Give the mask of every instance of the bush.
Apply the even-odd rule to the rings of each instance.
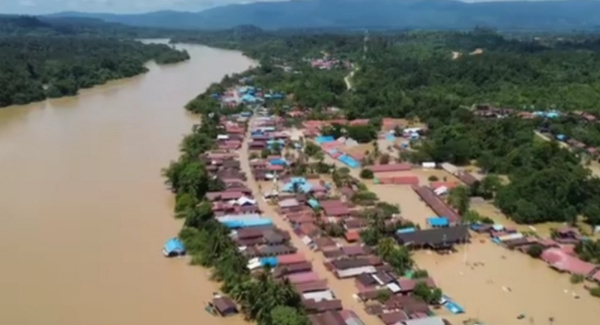
[[[434,182],[439,180],[439,178],[437,176],[433,175],[432,175],[428,177],[428,179],[430,182]]]
[[[573,284],[575,284],[580,283],[584,281],[584,276],[583,276],[579,274],[572,274],[570,278],[570,282]]]
[[[592,296],[600,298],[600,286],[593,288],[589,290],[589,291]]]
[[[372,179],[374,178],[374,174],[372,170],[368,169],[363,169],[360,174],[360,177],[364,179]]]
[[[541,255],[543,251],[543,247],[540,245],[533,245],[527,248],[527,254],[534,258],[539,258]]]
[[[413,274],[413,278],[427,278],[429,275],[427,271],[428,270],[420,269],[419,270],[415,270]]]
[[[389,163],[391,159],[389,154],[382,154],[380,158],[380,164],[385,165],[385,164],[389,164]]]
[[[492,218],[486,217],[485,216],[480,220],[482,222],[480,223],[487,224],[491,225],[496,223],[495,222]]]

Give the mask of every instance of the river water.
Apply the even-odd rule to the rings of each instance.
[[[219,319],[208,315],[202,308],[215,289],[202,268],[188,266],[185,259],[167,260],[161,254],[163,242],[177,234],[181,224],[172,218],[172,198],[164,184],[159,170],[178,155],[177,144],[196,120],[185,112],[182,106],[213,82],[218,82],[226,74],[243,71],[254,63],[239,53],[198,46],[180,45],[191,53],[191,61],[169,66],[149,64],[150,72],[144,75],[83,91],[76,97],[46,101],[30,105],[0,109],[0,254],[2,258],[0,269],[0,325],[71,325],[236,324],[242,320]]]

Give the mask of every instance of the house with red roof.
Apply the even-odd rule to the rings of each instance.
[[[560,248],[549,248],[542,253],[541,258],[543,260],[551,267],[561,272],[580,275],[586,277],[594,276],[594,272],[598,270],[598,266],[594,265],[594,264],[583,261],[576,257],[568,254]]]

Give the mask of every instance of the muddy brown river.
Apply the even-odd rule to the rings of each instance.
[[[182,107],[211,83],[219,81],[225,75],[247,69],[253,62],[239,53],[191,45],[178,45],[188,50],[192,58],[188,62],[167,66],[149,64],[150,72],[144,75],[83,91],[76,97],[52,100],[30,105],[0,109],[0,254],[2,258],[0,269],[0,325],[134,325],[241,324],[240,317],[226,320],[213,317],[203,310],[214,289],[204,269],[188,266],[185,259],[166,260],[161,253],[163,243],[178,232],[181,224],[172,218],[172,197],[163,183],[159,170],[178,155],[178,143],[195,121]]]

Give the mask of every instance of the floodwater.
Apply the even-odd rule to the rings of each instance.
[[[482,243],[483,237],[474,239],[470,245],[460,247],[458,252],[447,256],[443,256],[427,251],[417,252],[414,256],[415,261],[419,267],[426,269],[443,291],[466,310],[466,315],[451,316],[443,315],[457,325],[467,318],[478,318],[487,324],[517,325],[524,324],[551,324],[555,325],[596,324],[600,318],[600,301],[588,293],[581,284],[571,284],[568,275],[557,273],[540,260],[534,259],[525,254],[503,248],[490,242],[487,237]],[[521,320],[516,318],[522,314],[526,317]],[[548,321],[552,318],[553,322]]]
[[[600,300],[590,295],[582,284],[570,284],[569,275],[559,273],[549,268],[545,263],[518,252],[506,249],[490,242],[488,237],[476,234],[471,244],[458,247],[458,252],[448,255],[440,255],[427,251],[417,251],[412,255],[418,267],[427,270],[441,289],[457,303],[465,309],[466,313],[461,315],[453,315],[445,309],[435,311],[454,324],[461,324],[469,318],[479,318],[484,324],[497,325],[545,324],[555,325],[596,324],[600,318]],[[426,218],[434,215],[430,208],[425,205],[408,185],[376,185],[371,181],[364,181],[370,191],[376,193],[381,201],[400,205],[403,217],[426,228]],[[419,176],[422,185],[427,185],[429,176],[436,175],[441,181],[444,177],[449,181],[458,181],[453,176],[441,170],[422,170],[416,169],[409,172],[389,173],[399,175],[404,173]],[[326,160],[342,167],[341,163],[326,156]],[[351,169],[351,175],[358,177],[360,169]],[[525,315],[523,319],[516,319],[521,314]],[[481,211],[482,207],[478,205],[475,209]]]
[[[159,170],[178,156],[178,143],[196,120],[185,112],[183,106],[213,82],[218,82],[224,75],[245,70],[255,63],[239,53],[190,45],[178,45],[188,50],[192,60],[167,67],[149,63],[150,72],[144,75],[83,91],[76,97],[47,101],[25,106],[0,109],[0,253],[2,260],[0,271],[0,325],[85,325],[242,324],[241,318],[220,319],[209,315],[203,308],[217,285],[208,281],[207,270],[189,266],[185,259],[167,260],[161,254],[163,243],[178,232],[181,224],[172,218],[172,197],[163,183]]]

